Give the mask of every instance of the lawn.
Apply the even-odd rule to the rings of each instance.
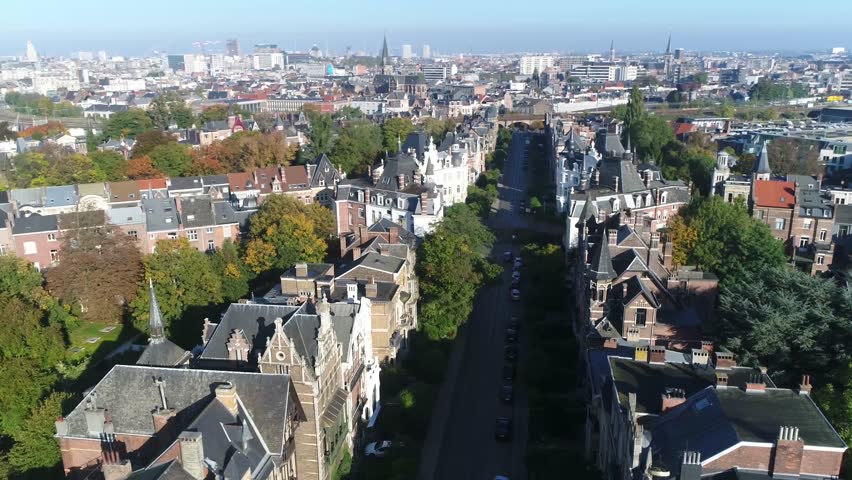
[[[101,323],[81,321],[80,325],[69,332],[69,345],[66,352],[66,360],[77,362],[88,359],[92,362],[97,362],[116,348],[122,343],[130,339],[138,332],[133,327],[127,327],[123,324],[106,325]]]

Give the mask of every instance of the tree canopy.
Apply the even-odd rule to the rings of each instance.
[[[124,137],[134,137],[143,132],[151,129],[154,125],[150,117],[143,110],[137,109],[131,109],[113,114],[103,127],[102,139],[118,139]]]
[[[777,267],[784,264],[786,260],[782,243],[772,236],[768,226],[752,218],[742,202],[728,203],[718,196],[712,196],[708,198],[695,198],[679,212],[681,220],[674,219],[669,227],[674,244],[673,249],[673,259],[685,264],[694,265],[717,275],[723,284],[727,284],[746,281],[767,267]]]
[[[147,113],[155,127],[165,130],[174,124],[179,128],[188,128],[192,126],[194,122],[194,116],[182,97],[175,92],[170,91],[156,97],[149,106]]]
[[[404,142],[409,133],[415,129],[410,119],[402,117],[395,117],[386,120],[382,125],[383,145],[386,150],[396,154],[400,142]]]
[[[154,168],[170,177],[177,177],[189,175],[192,165],[193,159],[188,148],[176,142],[171,142],[167,144],[156,146],[148,155]]]
[[[334,164],[338,166],[348,175],[357,175],[365,173],[370,165],[372,165],[382,150],[382,132],[380,127],[369,121],[355,121],[350,123],[342,129],[329,156]]]

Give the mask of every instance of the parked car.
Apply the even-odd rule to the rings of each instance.
[[[507,404],[512,403],[513,399],[513,389],[512,385],[504,384],[500,390],[500,400]]]
[[[495,438],[502,441],[506,441],[511,439],[511,419],[507,417],[498,417],[496,420]]]
[[[520,299],[520,290],[516,288],[512,288],[510,292],[510,296],[513,302],[514,301],[519,301]]]
[[[389,450],[400,445],[397,445],[390,441],[380,441],[369,443],[365,448],[365,455],[380,458],[385,456]]]
[[[505,356],[506,360],[513,363],[517,361],[517,349],[513,346],[507,346],[505,349]]]
[[[494,480],[510,480],[508,476],[498,475],[494,477]]]
[[[517,277],[513,276],[511,283],[512,286],[519,286],[520,282],[520,278],[519,276]]]
[[[503,259],[504,263],[508,263],[512,261],[512,252],[510,251],[506,251],[505,253],[504,251]]]
[[[503,366],[502,373],[502,379],[507,381],[511,381],[514,379],[515,371],[514,366],[511,364],[506,364]]]
[[[518,279],[516,280],[520,280],[521,276],[520,271],[516,270],[514,270],[511,275],[513,280]]]
[[[518,268],[523,265],[523,262],[521,257],[520,256],[516,256],[514,260],[514,261],[515,268]]]

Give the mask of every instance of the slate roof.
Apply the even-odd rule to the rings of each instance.
[[[843,205],[837,205],[835,211],[835,224],[852,224],[852,205],[845,204]]]
[[[178,460],[174,459],[164,463],[156,465],[151,465],[147,469],[135,471],[124,480],[195,480],[191,475],[184,470]]]
[[[175,198],[153,199],[144,199],[142,202],[143,209],[145,210],[146,226],[148,232],[153,232],[175,230],[179,229],[179,218]]]
[[[405,262],[401,259],[370,252],[360,257],[340,274],[343,275],[348,272],[357,268],[364,268],[371,269],[393,274],[399,272]]]
[[[611,280],[616,278],[615,272],[606,238],[604,236],[595,248],[595,251],[593,255],[590,269],[591,273],[591,278],[595,280]]]
[[[135,206],[121,207],[112,207],[107,210],[106,213],[108,223],[119,226],[124,225],[141,224],[145,223],[145,216],[142,207],[134,205]]]
[[[170,184],[168,188],[169,192],[176,191],[203,190],[204,184],[201,176],[191,176],[187,177],[176,177],[170,178]]]
[[[419,159],[423,159],[426,151],[429,149],[429,137],[425,131],[416,131],[408,134],[402,145],[402,151],[407,153],[409,149],[413,149],[417,158]]]
[[[286,406],[289,401],[290,379],[288,375],[225,371],[165,368],[133,365],[115,365],[86,396],[94,399],[95,407],[106,409],[117,434],[146,435],[155,434],[151,415],[161,404],[160,393],[153,380],[158,377],[164,381],[167,405],[176,410],[175,425],[176,431],[181,431],[191,424],[215,397],[215,387],[230,382],[272,452],[281,451],[283,444],[283,423],[286,419]],[[89,437],[85,416],[86,402],[82,401],[65,418],[69,437]]]
[[[339,173],[329,158],[324,154],[322,154],[313,169],[310,181],[310,185],[312,188],[316,188],[324,186],[333,186],[341,178]]]
[[[218,202],[213,202],[213,208],[215,224],[217,225],[238,224],[241,229],[246,225],[249,218],[257,210],[236,210],[229,202],[222,201]]]
[[[263,349],[265,348],[265,338],[271,337],[274,330],[274,318],[281,318],[285,321],[302,307],[295,306],[260,304],[231,304],[216,328],[199,358],[204,359],[228,359],[228,353],[226,345],[233,330],[239,329],[243,330],[247,339],[252,343],[259,339],[264,339],[257,347]],[[257,352],[250,352],[249,359],[255,358]]]
[[[182,364],[191,357],[190,353],[167,339],[160,342],[150,342],[145,348],[136,362],[137,365],[142,365],[162,367],[174,367]]]
[[[406,187],[412,184],[414,174],[418,172],[419,168],[414,158],[408,154],[400,153],[386,161],[380,178],[375,188],[382,190],[397,191],[405,189],[399,189],[398,179],[398,175],[403,175],[405,180]]]
[[[58,215],[42,215],[35,213],[19,215],[15,220],[12,230],[13,235],[40,233],[49,232],[58,230]]]
[[[600,184],[609,188],[615,191],[615,182],[614,178],[619,177],[617,193],[629,193],[647,190],[647,189],[635,166],[630,159],[620,158],[605,158],[599,162],[598,167],[600,174]]]
[[[769,164],[768,155],[768,150],[767,145],[765,142],[764,144],[754,168],[754,172],[760,174],[771,174],[771,169]]]
[[[175,200],[180,202],[180,210],[181,222],[185,228],[195,228],[215,225],[214,213],[210,197],[204,196],[195,196],[191,197],[179,198]]]

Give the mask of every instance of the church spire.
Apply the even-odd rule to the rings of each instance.
[[[771,176],[771,169],[769,164],[768,155],[768,149],[767,142],[764,142],[763,147],[760,154],[757,162],[755,165],[754,172],[758,180],[769,180]]]
[[[611,40],[610,53],[610,62],[615,62],[615,57],[614,40]]]
[[[668,37],[667,45],[665,53],[668,55],[671,54],[671,34],[669,34]]]
[[[149,284],[150,306],[148,324],[150,339],[151,343],[159,343],[163,341],[165,337],[164,332],[164,324],[162,316],[156,297],[152,281],[149,277]]]
[[[381,55],[381,66],[385,67],[390,65],[390,59],[386,35],[384,35],[383,40],[383,45]]]

